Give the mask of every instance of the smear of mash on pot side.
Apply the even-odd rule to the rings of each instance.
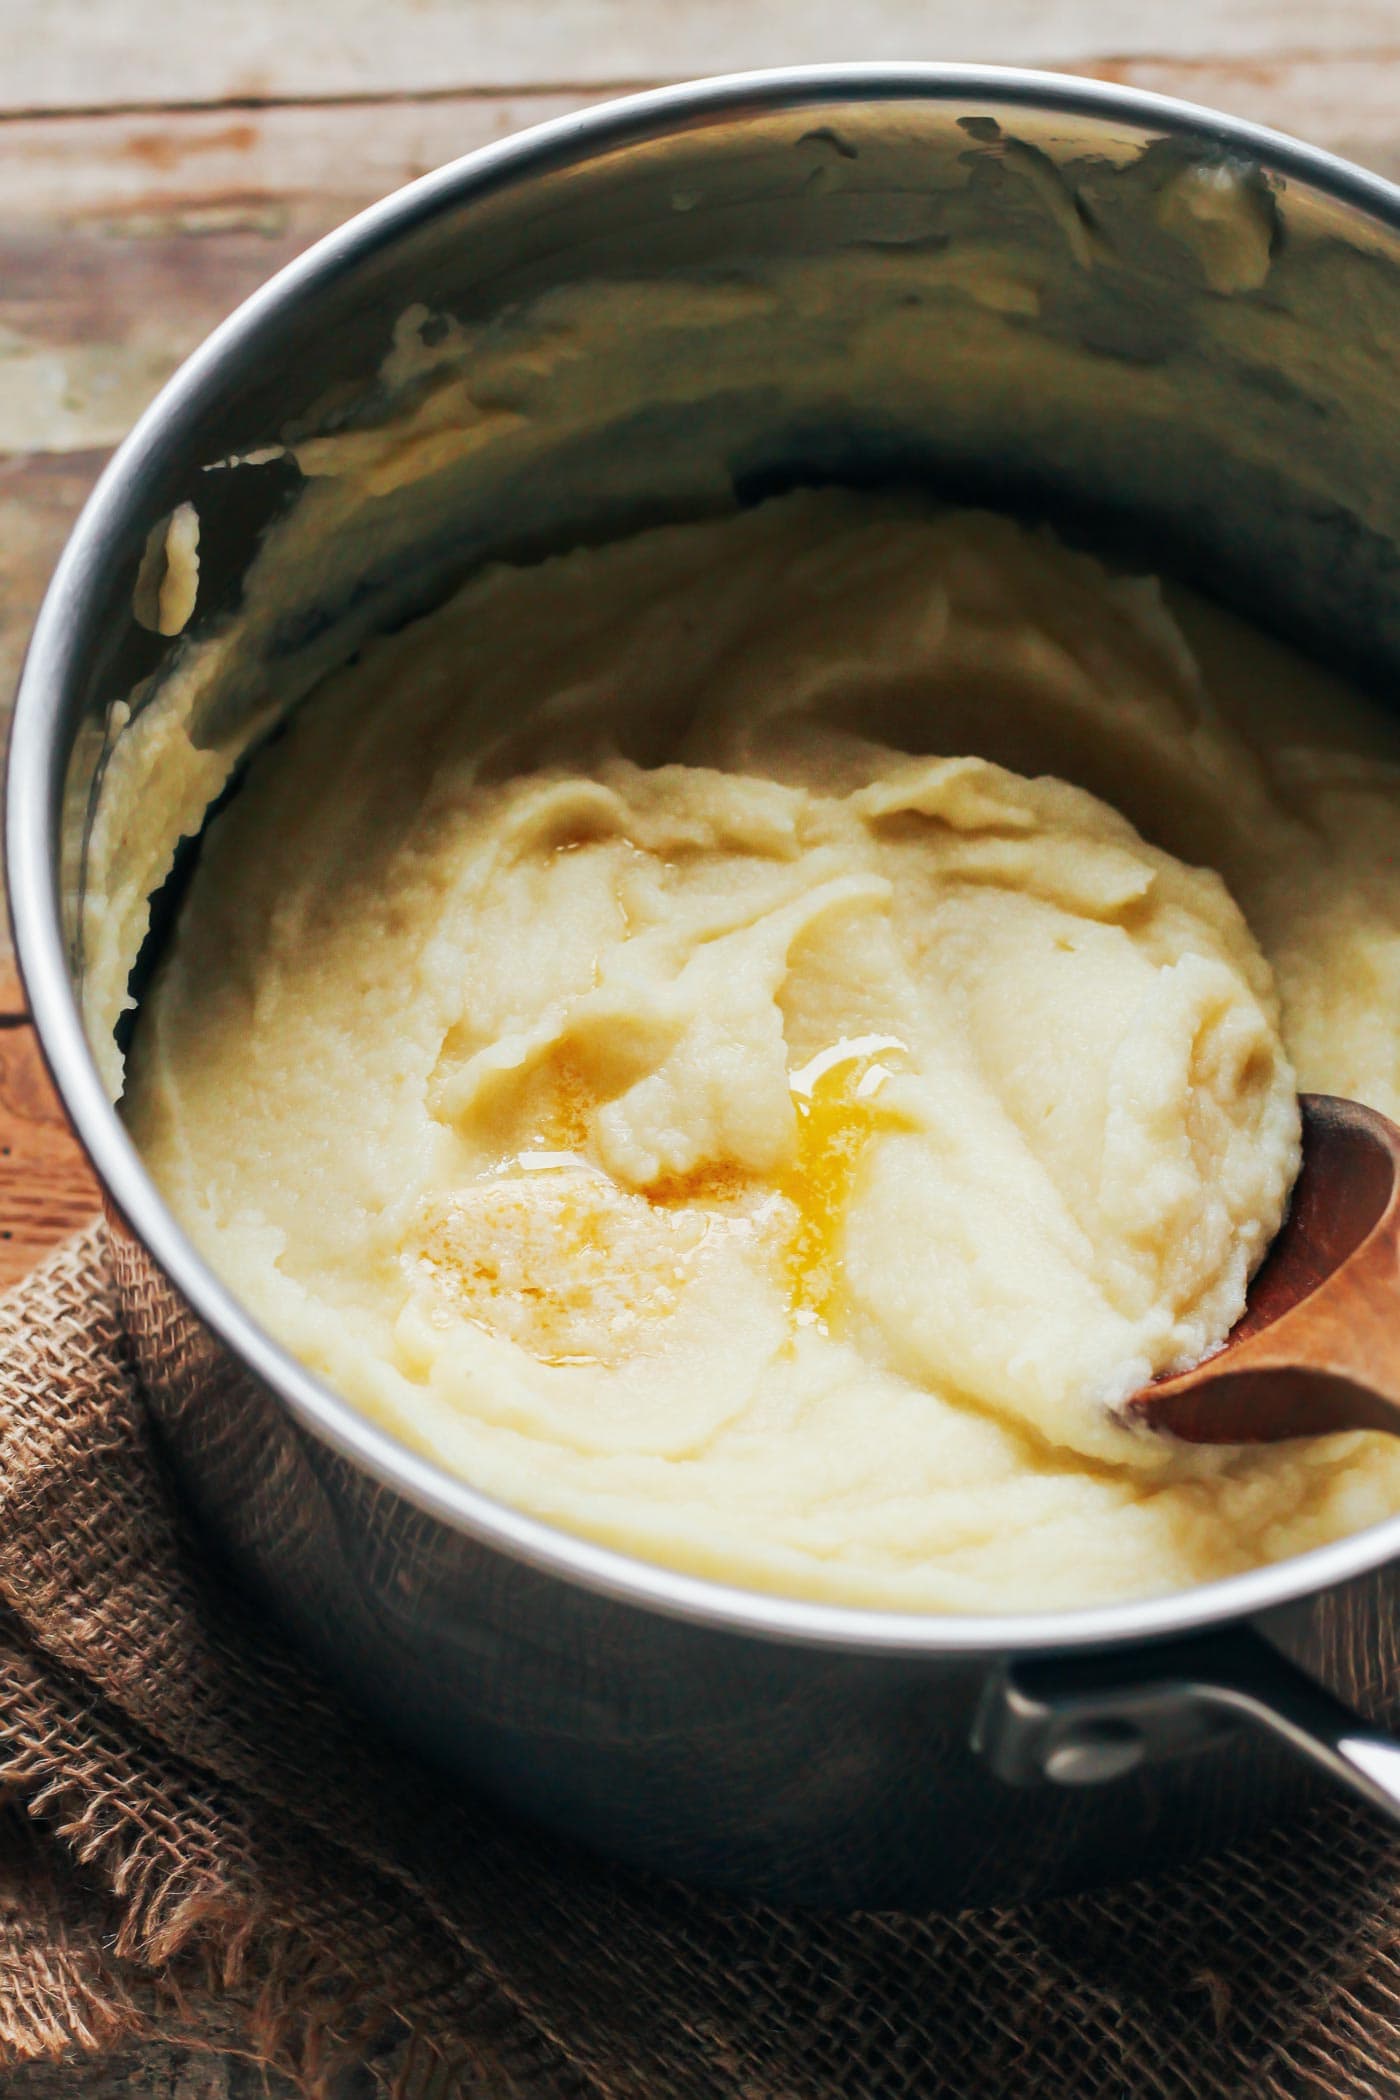
[[[1253,1452],[1187,1452],[1117,1426],[1112,1403],[1223,1339],[1284,1210],[1298,1159],[1297,1083],[1399,1110],[1400,878],[1395,735],[1333,681],[1221,615],[995,518],[826,492],[474,579],[443,610],[372,646],[307,704],[211,829],[171,949],[138,1026],[124,1113],[161,1186],[209,1261],[277,1337],[366,1413],[484,1490],[571,1530],[707,1576],[807,1596],[925,1611],[1067,1606],[1168,1590],[1316,1545],[1400,1509],[1400,1448],[1359,1435]]]

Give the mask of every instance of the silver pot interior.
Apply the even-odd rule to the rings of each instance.
[[[90,635],[64,800],[67,935],[96,1047],[109,1041],[146,929],[145,904],[253,742],[368,634],[414,617],[490,557],[527,558],[662,519],[744,503],[798,480],[922,483],[938,494],[1046,516],[1124,561],[1167,567],[1382,685],[1400,658],[1400,417],[1389,352],[1400,331],[1400,236],[1222,129],[1134,122],[1066,87],[1064,109],[886,93],[769,107],[773,89],[610,140],[605,129],[573,158],[567,134],[425,185],[306,268],[185,376],[127,458],[125,515],[86,621]],[[175,638],[150,632],[149,587],[168,515],[182,503],[198,512],[200,571],[193,616]],[[94,913],[117,927],[116,963],[90,971]]]

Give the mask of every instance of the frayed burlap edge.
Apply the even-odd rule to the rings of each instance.
[[[93,1682],[111,1684],[120,1628],[79,1583],[54,1581],[54,1522],[81,1530],[85,1499],[65,1457],[75,1450],[104,1498],[104,1549],[137,1519],[129,1551],[146,1581],[112,1586],[139,1626],[142,1609],[168,1623],[189,1610],[183,1655],[157,1658],[180,1679],[216,1644],[190,1607],[188,1570],[175,1566],[181,1520],[166,1507],[111,1302],[91,1293],[75,1312],[75,1285],[101,1273],[102,1226],[95,1221],[0,1303],[0,1793],[50,1844],[17,1847],[0,1903],[0,2053],[16,2062],[153,2034],[197,2040],[213,2011],[222,2043],[286,2073],[310,2095],[325,2091],[345,2064],[378,2061],[387,2089],[407,2100],[458,2093],[513,2100],[579,2100],[589,2088],[474,1964],[458,1938],[364,1853],[348,1861],[333,1841],[218,1776],[237,1753],[188,1761],[144,1730],[130,1708],[161,1707],[160,1688],[114,1676],[122,1701],[114,1707]],[[274,1695],[262,1725],[274,1730],[279,1699],[298,1709],[334,1709],[315,1680],[269,1644],[266,1667],[239,1655],[244,1691],[267,1675]]]

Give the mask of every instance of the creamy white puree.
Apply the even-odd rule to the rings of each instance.
[[[1331,679],[1200,603],[1124,578],[1004,520],[827,492],[476,578],[438,613],[374,644],[308,702],[210,832],[173,946],[136,1031],[124,1113],[170,1203],[216,1269],[291,1350],[392,1431],[502,1500],[641,1555],[754,1587],[913,1610],[1051,1608],[1171,1589],[1316,1545],[1400,1509],[1400,1451],[1360,1436],[1252,1453],[1184,1453],[1117,1427],[1111,1406],[1157,1370],[1193,1360],[1224,1337],[1283,1209],[1297,1160],[1297,1083],[1400,1109],[1397,738]]]

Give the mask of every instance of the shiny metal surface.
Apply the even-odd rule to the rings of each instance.
[[[991,70],[891,67],[766,76],[641,97],[506,143],[425,180],[314,249],[226,324],[167,389],[109,469],[74,535],[37,628],[16,713],[8,788],[8,860],[17,949],[46,1056],[112,1200],[114,1255],[134,1351],[182,1478],[237,1569],[391,1727],[520,1806],[641,1864],[791,1899],[849,1904],[992,1901],[1144,1870],[1233,1838],[1304,1784],[1305,1765],[1264,1731],[1191,1729],[1135,1760],[1060,1758],[1061,1785],[1010,1787],[973,1746],[974,1725],[1016,1661],[1083,1650],[1139,1664],[1146,1643],[1249,1620],[1366,1714],[1400,1711],[1398,1521],[1299,1560],[1173,1598],[1064,1616],[934,1621],[741,1594],[631,1561],[502,1509],[397,1447],[286,1358],[211,1278],[162,1206],[101,1092],[74,995],[83,973],[71,915],[110,703],[179,656],[132,621],[130,588],[151,525],[197,490],[207,566],[192,641],[237,617],[245,570],[291,484],[202,470],[372,396],[394,317],[414,301],[457,316],[491,317],[566,281],[730,280],[797,255],[819,272],[890,253],[907,269],[985,236],[1037,283],[1035,307],[952,309],[931,289],[926,355],[900,364],[854,303],[828,318],[848,381],[814,401],[802,391],[802,328],[781,302],[753,327],[745,383],[714,399],[645,402],[524,481],[463,473],[416,506],[387,498],[323,586],[352,629],[400,619],[490,552],[532,550],[672,510],[696,451],[745,496],[802,476],[919,480],[1035,509],[1171,563],[1253,612],[1383,675],[1400,667],[1400,407],[1391,345],[1400,341],[1400,196],[1387,185],[1246,126],[1118,90]],[[1197,165],[1230,170],[1272,227],[1265,278],[1224,293],[1163,221],[1163,186]],[[310,649],[330,615],[307,602],[263,638],[268,662]],[[975,354],[958,366],[942,353],[956,318]]]

